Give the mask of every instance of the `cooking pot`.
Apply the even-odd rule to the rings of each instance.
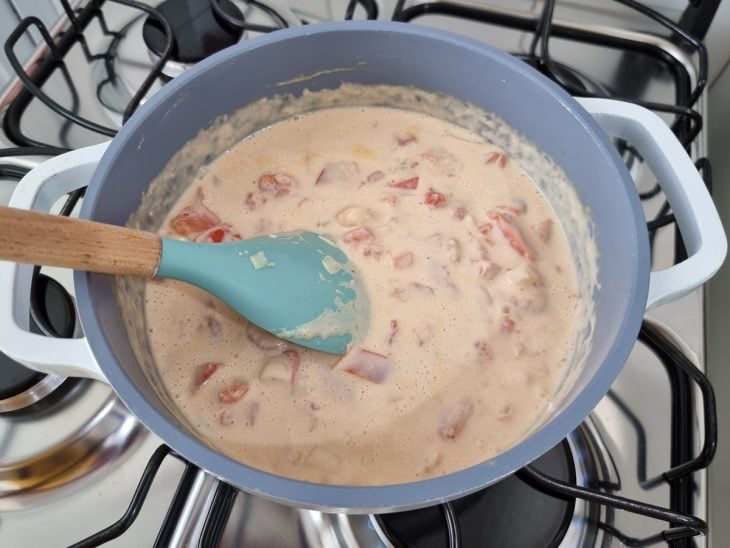
[[[414,25],[380,22],[343,22],[283,30],[221,51],[173,80],[141,107],[111,142],[71,152],[43,163],[22,180],[9,205],[46,211],[59,197],[90,180],[80,216],[122,226],[138,206],[143,192],[177,150],[219,116],[274,93],[301,94],[303,90],[336,89],[342,82],[403,85],[444,93],[496,113],[545,152],[566,172],[581,202],[591,214],[598,251],[598,284],[594,294],[595,326],[590,353],[539,427],[516,445],[485,462],[445,476],[399,485],[358,487],[315,484],[281,477],[236,462],[203,443],[178,419],[135,359],[114,293],[112,276],[75,272],[76,304],[84,334],[72,339],[43,338],[28,331],[28,301],[31,266],[0,262],[0,346],[7,355],[39,371],[94,378],[108,382],[133,414],[177,452],[214,475],[241,489],[282,503],[328,511],[379,512],[410,509],[460,497],[487,486],[539,457],[577,426],[607,392],[633,347],[646,309],[680,297],[706,281],[720,267],[726,252],[726,239],[713,204],[691,160],[660,118],[637,106],[609,100],[574,99],[526,64],[487,45],[453,34]],[[654,172],[674,212],[689,255],[683,262],[658,272],[650,272],[650,255],[645,220],[635,187],[608,134],[632,143]]]

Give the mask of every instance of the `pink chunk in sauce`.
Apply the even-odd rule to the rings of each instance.
[[[377,384],[381,384],[385,382],[389,376],[392,370],[392,366],[388,357],[380,354],[363,349],[358,347],[354,347],[347,352],[334,367],[334,371],[344,371],[367,381]]]
[[[444,410],[440,416],[437,428],[437,432],[440,437],[445,440],[454,440],[462,431],[467,421],[471,416],[473,412],[473,403],[468,399],[461,399]]]
[[[264,193],[270,194],[276,197],[283,196],[289,194],[295,180],[290,175],[279,173],[267,173],[259,177],[257,185],[259,190]]]
[[[417,189],[419,181],[419,177],[417,176],[391,183],[389,186],[395,188],[411,190]]]

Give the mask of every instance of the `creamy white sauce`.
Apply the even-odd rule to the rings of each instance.
[[[162,235],[181,236],[172,226],[182,209],[201,204],[227,226],[227,235],[251,236],[304,229],[323,233],[343,249],[362,274],[370,300],[370,331],[358,345],[369,353],[352,355],[338,365],[337,358],[272,340],[200,290],[172,280],[147,284],[145,308],[149,348],[160,380],[187,424],[216,449],[247,464],[282,475],[318,482],[365,485],[398,483],[452,472],[483,461],[517,443],[539,420],[570,368],[587,352],[593,310],[583,297],[595,284],[595,248],[590,245],[590,227],[571,190],[550,201],[567,205],[559,220],[541,192],[543,185],[481,134],[422,113],[363,105],[320,110],[274,124],[233,146],[200,171],[160,226]],[[561,224],[573,227],[573,238],[586,236],[582,253],[572,253]],[[184,157],[178,156],[158,181],[167,182]],[[569,187],[558,171],[542,170],[555,176],[552,187]],[[322,94],[309,97],[311,107],[326,106]],[[262,176],[282,175],[275,185],[269,178],[260,191]],[[214,370],[200,387],[201,372]],[[216,139],[232,129],[220,125]],[[548,219],[553,225],[548,238],[544,228]],[[325,317],[314,331],[329,326]],[[357,96],[346,86],[344,98]],[[186,161],[197,153],[190,147]]]

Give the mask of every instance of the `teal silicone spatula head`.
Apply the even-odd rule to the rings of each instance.
[[[369,302],[361,281],[345,254],[325,237],[309,232],[300,232],[259,237],[230,243],[196,243],[162,238],[152,233],[85,220],[62,217],[0,206],[0,259],[111,274],[173,278],[191,283],[217,296],[246,318],[269,332],[302,345],[330,353],[344,353],[352,341],[361,337],[369,324]]]
[[[155,276],[181,280],[198,286],[215,295],[247,319],[267,331],[298,344],[329,353],[344,353],[353,340],[358,338],[367,327],[369,316],[368,300],[359,278],[344,252],[323,236],[310,232],[295,232],[260,237],[228,243],[206,244],[162,238],[161,259]]]

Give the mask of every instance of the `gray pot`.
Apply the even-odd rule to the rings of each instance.
[[[216,117],[273,93],[337,87],[341,81],[406,85],[445,93],[495,112],[542,149],[569,175],[581,202],[591,210],[598,249],[599,289],[594,293],[596,320],[591,353],[569,387],[557,398],[550,416],[522,442],[488,461],[450,475],[407,484],[378,487],[346,487],[306,483],[259,471],[219,454],[187,431],[168,409],[134,358],[114,295],[112,277],[76,272],[74,280],[78,309],[85,337],[69,340],[49,339],[28,333],[27,307],[31,267],[0,262],[0,347],[8,355],[39,370],[105,379],[139,420],[183,456],[227,482],[249,492],[286,504],[332,511],[363,512],[410,509],[460,497],[490,484],[539,457],[577,426],[608,391],[633,346],[646,308],[675,299],[700,285],[716,272],[725,257],[726,240],[715,208],[689,158],[663,122],[644,109],[610,100],[575,100],[524,63],[488,46],[453,34],[412,25],[378,22],[345,22],[280,31],[222,51],[179,76],[143,105],[110,143],[73,152],[43,164],[24,179],[10,204],[15,207],[47,210],[54,199],[91,178],[81,217],[123,225],[137,206],[146,187],[179,148]],[[651,273],[646,227],[635,187],[606,132],[631,142],[651,166],[675,212],[690,258],[659,273]],[[303,82],[298,75],[319,73]]]

